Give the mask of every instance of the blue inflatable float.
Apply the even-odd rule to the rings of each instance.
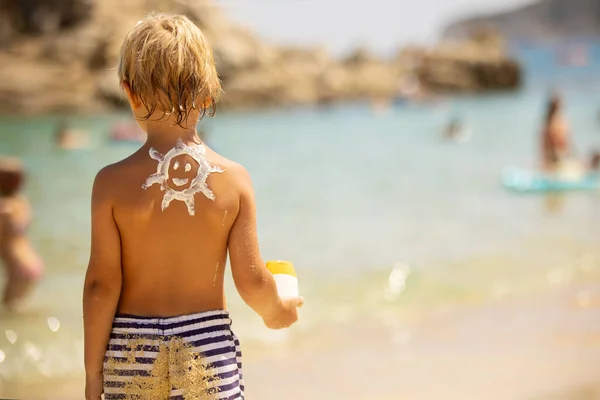
[[[565,192],[572,191],[587,191],[600,190],[600,174],[596,172],[585,174],[577,178],[563,178],[546,174],[541,172],[514,168],[506,169],[503,173],[502,179],[504,187],[510,190],[523,193]]]

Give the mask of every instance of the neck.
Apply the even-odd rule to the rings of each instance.
[[[185,143],[201,143],[201,140],[197,133],[196,128],[197,120],[192,121],[191,117],[181,125],[184,127],[178,125],[170,119],[158,120],[150,120],[146,121],[146,127],[147,139],[146,144],[152,146],[173,146],[179,138]]]

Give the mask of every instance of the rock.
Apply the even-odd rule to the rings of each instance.
[[[62,66],[51,63],[37,61],[19,62],[19,73],[15,73],[11,66],[15,64],[12,57],[0,57],[0,99],[2,99],[3,111],[11,113],[30,114],[77,111],[87,111],[97,108],[101,108],[101,103],[97,101],[95,94],[95,80],[89,79],[89,74],[85,66],[81,64],[74,65],[67,69]]]
[[[328,103],[334,101],[345,98],[350,98],[356,93],[352,90],[353,78],[351,71],[340,65],[334,65],[326,70],[323,74],[318,77],[317,83],[320,93],[319,101]]]
[[[440,58],[428,58],[423,65],[420,76],[425,85],[431,90],[442,91],[479,91],[517,88],[520,84],[520,70],[518,66],[515,62],[508,60],[499,61],[494,63],[489,62],[467,61],[456,60]]]
[[[336,60],[323,48],[302,48],[272,45],[261,40],[251,31],[232,22],[212,0],[50,0],[0,0],[0,100],[4,106],[0,112],[22,113],[85,112],[110,107],[127,107],[116,74],[117,59],[122,39],[135,23],[152,10],[186,14],[199,26],[212,44],[218,70],[224,86],[223,106],[231,108],[277,106],[291,104],[313,104],[354,99],[388,99],[401,95],[410,97],[415,91],[415,75],[421,78],[417,92],[421,94],[428,90],[489,90],[517,86],[520,79],[519,65],[506,58],[501,41],[496,37],[482,34],[465,41],[447,41],[432,49],[409,47],[398,53],[396,59],[388,61],[378,59],[363,48],[358,48],[343,60]]]
[[[349,54],[342,62],[345,65],[354,66],[361,65],[375,61],[374,57],[373,57],[368,50],[362,47],[359,47]]]
[[[20,29],[23,33],[40,34],[46,34],[56,32],[61,29],[72,27],[84,21],[90,17],[93,9],[93,0],[3,0],[6,5],[5,9],[9,10],[13,17],[18,21]]]
[[[504,12],[498,12],[488,15],[477,16],[453,23],[444,30],[444,37],[463,37],[474,29],[487,28],[493,28],[506,37],[519,39],[536,38],[579,37],[593,37],[600,34],[600,2],[596,0],[542,0],[534,2],[528,2],[523,6]]]
[[[422,55],[417,72],[423,85],[434,91],[468,91],[473,92],[506,89],[515,89],[520,86],[522,72],[518,63],[507,56],[505,52],[503,40],[496,35],[481,31],[467,40],[448,40],[443,42],[434,49]]]
[[[285,48],[280,50],[276,59],[269,66],[258,66],[240,71],[225,82],[225,96],[224,101],[226,105],[236,107],[249,103],[253,106],[264,105],[268,106],[282,104],[311,104],[352,99],[381,98],[389,98],[394,96],[396,92],[398,73],[394,65],[377,61],[371,58],[355,62],[336,62],[322,49],[307,49]]]
[[[127,106],[127,101],[123,92],[120,87],[120,83],[117,74],[115,70],[108,70],[101,74],[98,79],[97,92],[97,97],[106,102],[111,106],[119,108]]]
[[[237,108],[248,105],[253,107],[282,105],[287,104],[308,104],[317,102],[318,96],[314,81],[307,76],[295,73],[292,67],[274,66],[270,68],[261,68],[254,70],[243,71],[233,77],[227,84],[225,89],[224,104],[228,106]]]

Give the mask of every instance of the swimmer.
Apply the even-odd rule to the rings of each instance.
[[[137,124],[131,123],[120,123],[113,126],[110,135],[110,140],[117,142],[121,141],[130,142],[138,142],[143,143],[146,139],[145,133],[140,128]]]
[[[471,135],[468,129],[465,128],[460,118],[454,117],[449,123],[446,127],[444,131],[444,137],[445,139],[457,142],[465,142],[469,140]]]
[[[568,123],[563,112],[562,99],[557,95],[553,95],[548,102],[547,110],[543,128],[541,134],[541,160],[543,169],[547,171],[555,172],[565,164],[572,156],[572,147],[570,133]]]
[[[135,398],[152,399],[243,399],[245,387],[242,372],[242,354],[227,308],[223,286],[228,255],[234,283],[242,299],[261,317],[268,328],[286,328],[296,322],[302,298],[279,298],[274,279],[262,259],[257,235],[256,206],[251,180],[244,167],[219,155],[200,139],[196,127],[201,117],[214,115],[221,88],[210,45],[200,30],[186,16],[152,14],[139,22],[126,37],[121,49],[118,74],[133,114],[147,137],[143,146],[127,158],[104,168],[97,174],[92,188],[91,254],[84,285],[83,300],[86,384],[85,398],[89,400]]]
[[[43,264],[27,237],[27,232],[31,219],[31,209],[28,201],[20,192],[24,179],[24,173],[23,168],[19,160],[10,158],[0,158],[0,258],[6,271],[7,277],[3,295],[3,305],[10,310],[14,310],[24,299],[36,282],[40,280],[43,273]]]
[[[69,150],[79,149],[87,147],[88,143],[87,139],[87,135],[85,131],[77,130],[70,129],[66,121],[62,120],[59,125],[55,133],[55,141],[58,147],[62,149]]]
[[[453,118],[445,129],[444,136],[449,139],[456,139],[460,137],[462,133],[462,125],[459,118]]]

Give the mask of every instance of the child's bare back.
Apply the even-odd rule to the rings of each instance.
[[[122,288],[117,311],[126,314],[171,316],[225,308],[223,283],[230,232],[239,212],[240,201],[243,191],[248,189],[250,183],[243,167],[220,156],[206,147],[205,159],[212,165],[221,168],[223,172],[209,175],[206,183],[215,197],[211,200],[201,193],[194,195],[194,215],[190,215],[186,202],[173,200],[163,212],[161,205],[166,193],[158,184],[143,190],[142,186],[149,176],[156,172],[158,162],[148,156],[151,146],[147,144],[129,158],[105,168],[98,176],[98,190],[100,201],[112,207],[115,224],[120,236],[122,279]],[[180,155],[170,161],[167,185],[181,191],[189,189],[199,167],[198,162],[189,155]],[[173,142],[154,147],[160,154],[165,154],[177,143]],[[172,183],[173,178],[188,181],[179,188]],[[193,141],[187,145],[199,146]]]

